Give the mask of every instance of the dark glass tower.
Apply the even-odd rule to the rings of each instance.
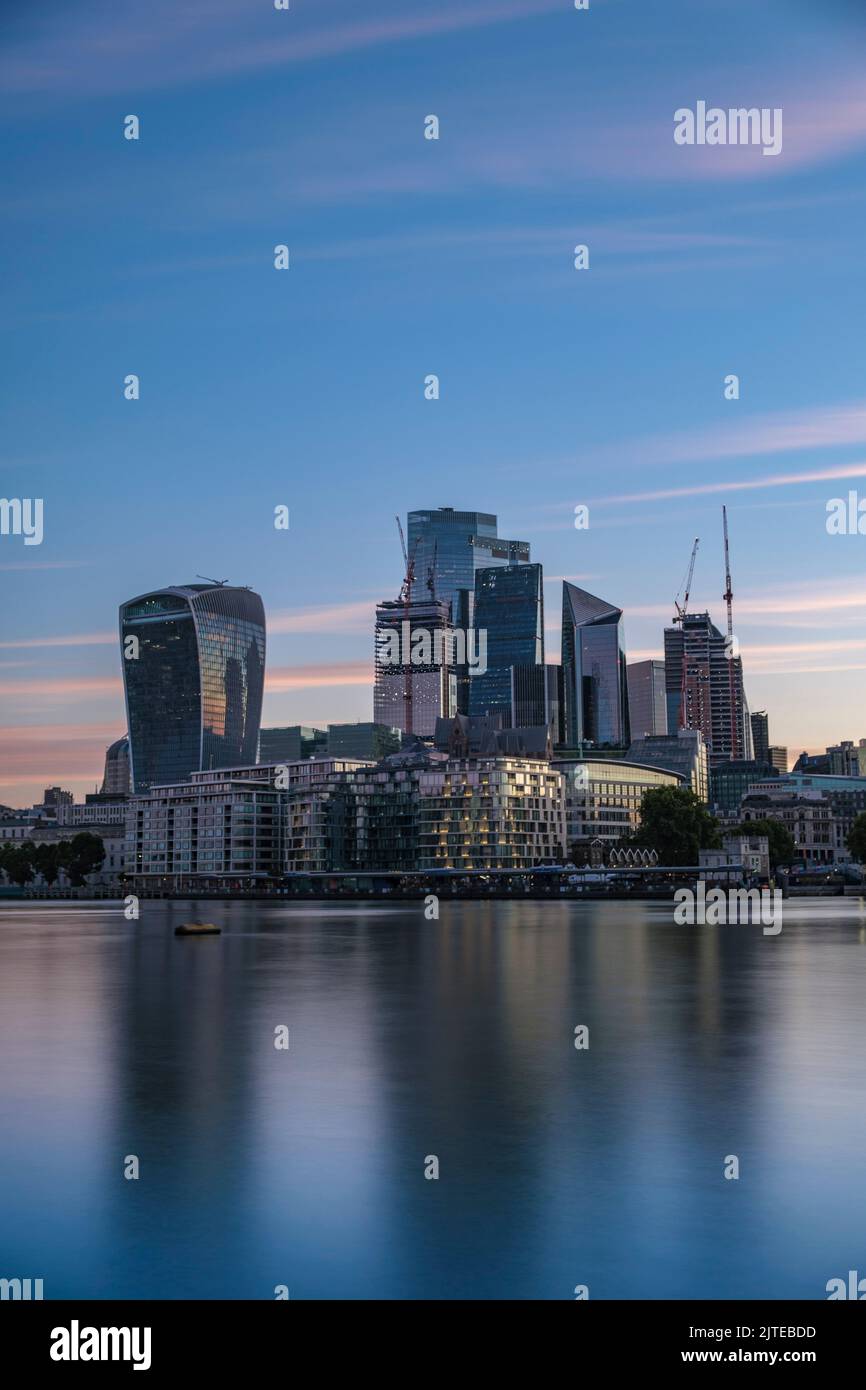
[[[129,729],[131,784],[137,794],[157,785],[187,778],[192,771],[256,764],[265,669],[265,616],[261,597],[248,589],[213,583],[166,587],[120,605],[121,655]]]
[[[486,640],[486,673],[468,677],[470,715],[477,716],[502,715],[502,727],[510,727],[512,722],[512,668],[541,667],[543,676],[544,652],[543,581],[541,564],[521,564],[494,568],[479,569],[475,578],[475,651],[482,651]],[[524,671],[520,673],[525,682],[528,673]]]
[[[568,582],[564,582],[562,624],[563,742],[572,748],[583,745],[627,747],[630,742],[627,672],[622,610]]]
[[[497,517],[493,514],[463,511],[446,507],[408,512],[408,551],[415,559],[415,578],[411,597],[416,600],[429,598],[428,577],[434,568],[435,598],[452,604],[451,619],[453,624],[459,626],[472,623],[471,603],[478,569],[528,563],[530,558],[529,542],[499,539]],[[461,609],[467,597],[471,608],[461,616]]]
[[[498,538],[497,515],[444,507],[408,512],[408,551],[415,561],[415,577],[412,590],[412,600],[427,600],[432,596],[451,605],[451,625],[465,632],[474,625],[474,602],[476,575],[480,569],[530,563],[530,547],[528,542]],[[455,665],[457,710],[469,714],[471,683],[466,665]]]

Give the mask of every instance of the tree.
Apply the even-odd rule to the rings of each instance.
[[[4,844],[0,865],[5,871],[12,883],[22,886],[31,881],[34,875],[31,864],[35,847],[31,841],[23,841],[16,844]]]
[[[61,841],[58,847],[60,864],[66,869],[73,887],[84,886],[87,875],[101,868],[105,858],[105,848],[101,838],[89,832],[80,832],[70,841]]]
[[[798,859],[796,843],[781,821],[771,818],[746,821],[727,833],[733,836],[765,836],[768,840],[770,870],[774,870],[780,865],[788,865]]]
[[[719,824],[691,789],[677,786],[653,788],[644,793],[641,805],[641,825],[631,840],[633,846],[655,849],[661,865],[698,865],[700,849],[720,847]]]
[[[36,846],[32,857],[32,866],[34,870],[42,875],[46,883],[50,886],[56,881],[61,867],[58,843],[44,843]]]
[[[846,845],[856,862],[866,865],[866,812],[862,812],[855,819],[846,840]]]

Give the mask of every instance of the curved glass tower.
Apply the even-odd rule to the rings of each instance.
[[[561,639],[561,664],[563,679],[563,742],[570,747],[581,747],[586,741],[596,747],[614,746],[627,747],[631,742],[625,644],[621,609],[566,581],[563,585],[563,605]]]
[[[265,616],[261,597],[249,589],[215,584],[170,586],[129,600],[120,607],[120,641],[129,732],[131,789],[138,794],[155,785],[186,779],[193,771],[256,764],[265,668]]]

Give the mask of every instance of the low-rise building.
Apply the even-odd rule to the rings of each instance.
[[[101,825],[121,825],[125,823],[128,799],[105,796],[101,794],[87,795],[84,803],[76,803],[60,805],[57,810],[56,822],[59,827],[71,827],[80,828]]]
[[[770,874],[769,841],[766,836],[757,835],[753,836],[734,835],[723,837],[721,849],[704,849],[699,851],[699,861],[701,868],[711,876],[711,871],[726,868],[732,865],[737,865],[741,867],[745,876],[754,877],[763,880],[768,879]]]
[[[755,783],[749,794],[789,797],[823,798],[830,810],[829,818],[831,839],[832,858],[821,862],[850,863],[851,855],[845,842],[858,815],[866,811],[866,776],[839,775],[799,772],[791,772],[772,781]],[[819,842],[815,848],[823,847]]]
[[[566,837],[569,852],[587,850],[593,841],[600,840],[609,845],[616,845],[639,829],[642,798],[646,792],[654,788],[688,785],[685,774],[627,760],[612,760],[588,755],[581,759],[554,756],[550,766],[562,774],[564,782]]]
[[[709,796],[709,779],[707,747],[700,729],[680,728],[665,735],[649,735],[632,741],[627,754],[628,761],[640,765],[660,768],[676,774],[692,789],[702,802],[707,803]]]
[[[830,802],[818,792],[795,793],[779,791],[774,785],[770,791],[755,789],[743,799],[740,810],[741,823],[747,824],[751,821],[778,820],[790,834],[796,846],[796,859],[806,866],[830,865],[840,861],[837,857],[838,827]]]

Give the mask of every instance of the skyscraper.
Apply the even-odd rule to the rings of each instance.
[[[374,698],[374,723],[421,736],[433,736],[438,717],[450,718],[456,711],[455,645],[452,641],[448,603],[435,600],[420,600],[408,603],[399,599],[382,602],[376,606]]]
[[[650,659],[639,662],[628,663],[627,669],[629,712],[632,739],[668,734],[664,661]]]
[[[769,741],[768,716],[765,710],[751,713],[750,718],[754,755],[755,760],[765,763],[769,761]]]
[[[408,512],[408,551],[415,559],[415,575],[411,598],[426,598],[428,575],[435,565],[435,598],[451,603],[451,623],[471,625],[473,618],[471,609],[475,586],[475,576],[478,569],[530,563],[530,547],[528,542],[503,539],[497,536],[498,523],[495,515],[443,507]],[[461,607],[469,596],[469,612],[461,614]]]
[[[129,745],[128,736],[125,735],[110,745],[106,752],[103,781],[101,789],[102,794],[124,796],[128,795],[130,790]]]
[[[630,741],[629,699],[622,609],[566,581],[563,585],[562,651],[563,743],[572,748],[588,743],[596,747],[627,747]]]
[[[250,765],[256,762],[265,669],[265,616],[261,597],[250,589],[210,583],[172,586],[137,597],[120,606],[121,657],[128,719],[131,789],[138,794],[157,784],[185,779],[194,771]]]
[[[543,577],[541,564],[517,564],[478,570],[475,577],[474,625],[477,651],[486,651],[486,671],[469,675],[469,713],[474,716],[501,715],[503,727],[510,727],[512,720],[512,667],[544,667]],[[539,688],[543,723],[544,685]]]
[[[675,731],[679,727],[701,730],[707,745],[710,768],[723,759],[752,759],[752,733],[745,693],[741,658],[730,654],[726,638],[713,624],[708,613],[685,614],[678,624],[664,631],[665,662],[669,731]]]

